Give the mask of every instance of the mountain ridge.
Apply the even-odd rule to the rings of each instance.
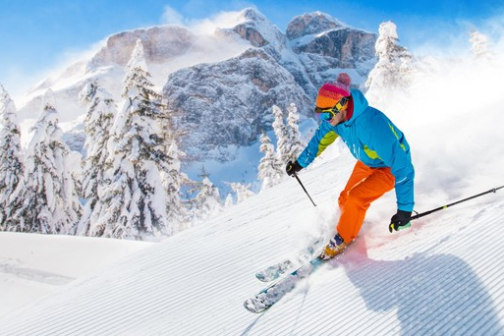
[[[90,58],[74,64],[56,76],[47,79],[32,92],[32,99],[19,110],[21,120],[34,119],[40,110],[41,98],[47,88],[52,88],[57,100],[61,123],[68,123],[82,116],[86,111],[77,101],[78,93],[83,86],[91,81],[96,81],[109,91],[119,105],[125,66],[137,38],[142,40],[153,83],[161,90],[169,108],[179,113],[177,124],[186,135],[181,141],[181,149],[192,154],[193,164],[201,165],[216,158],[212,153],[217,151],[221,162],[232,161],[235,156],[229,152],[229,148],[250,146],[257,142],[262,130],[271,131],[271,106],[277,105],[284,110],[291,102],[296,104],[303,120],[310,119],[317,88],[326,81],[333,81],[339,71],[349,72],[356,87],[362,84],[375,63],[374,44],[377,35],[348,27],[329,15],[319,12],[297,16],[289,24],[287,31],[283,32],[256,9],[247,8],[240,12],[231,26],[219,27],[213,32],[198,35],[187,28],[179,26],[158,26],[136,29],[111,35],[105,41],[103,46]],[[67,130],[66,137],[71,148],[84,154],[81,146],[83,137],[82,127],[75,126]],[[254,170],[259,162],[254,162],[245,169]],[[304,36],[293,40],[288,37]],[[248,176],[249,182],[256,177]]]

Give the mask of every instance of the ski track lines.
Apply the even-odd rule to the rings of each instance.
[[[294,289],[263,314],[253,314],[243,309],[243,302],[268,285],[255,280],[256,272],[285,258],[293,249],[297,225],[314,217],[312,206],[294,179],[232,208],[227,212],[203,225],[144,249],[107,269],[64,286],[57,291],[3,318],[0,322],[0,335],[298,335],[504,335],[500,322],[504,317],[504,255],[501,231],[504,199],[488,206],[488,211],[478,212],[470,207],[433,218],[418,229],[395,234],[378,248],[366,247],[366,237],[361,237],[354,242],[341,258],[322,265],[316,272],[299,281]],[[319,207],[328,206],[335,201],[327,197],[348,178],[346,173],[330,182],[317,175],[317,169],[330,169],[337,163],[323,164],[303,175],[303,182]]]

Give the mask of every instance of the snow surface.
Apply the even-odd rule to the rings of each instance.
[[[119,260],[132,253],[151,245],[153,243],[57,235],[46,235],[4,232],[0,232],[0,315],[3,316],[23,306],[32,301],[50,293],[80,277],[93,273],[102,268]]]
[[[294,178],[247,200],[201,226],[186,231],[140,251],[108,267],[63,286],[53,293],[7,316],[0,320],[0,335],[252,335],[320,335],[332,333],[345,335],[436,334],[503,334],[502,321],[504,317],[504,256],[502,227],[504,208],[504,193],[491,194],[415,221],[412,229],[391,235],[387,229],[388,219],[396,207],[393,193],[389,193],[373,205],[360,236],[341,258],[330,262],[301,282],[275,306],[260,316],[243,309],[243,301],[259,292],[265,285],[254,278],[255,272],[295,254],[320,235],[328,237],[332,231],[337,216],[334,207],[338,192],[343,186],[355,160],[345,153],[340,158],[326,161],[300,176],[319,207],[313,208]],[[39,237],[47,239],[64,237]]]

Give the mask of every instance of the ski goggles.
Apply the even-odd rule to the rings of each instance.
[[[323,121],[330,122],[337,114],[341,112],[342,109],[344,109],[348,102],[349,98],[347,97],[342,97],[337,103],[334,107],[328,109],[324,109],[317,107],[315,108],[315,112]]]

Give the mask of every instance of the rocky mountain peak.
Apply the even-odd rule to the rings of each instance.
[[[299,38],[308,35],[316,34],[332,29],[344,27],[345,25],[331,16],[327,14],[320,12],[314,12],[295,17],[288,25],[286,33],[287,37],[291,40]]]
[[[138,39],[142,40],[145,52],[145,56],[148,63],[160,64],[169,61],[174,57],[182,55],[188,51],[193,46],[195,37],[188,29],[178,26],[159,26],[154,27],[123,32],[115,34],[107,38],[106,45],[92,58],[91,63],[96,66],[101,66],[115,64],[125,66],[129,60],[132,52]]]
[[[262,47],[271,44],[277,44],[284,39],[283,33],[274,25],[260,12],[253,8],[247,8],[240,12],[240,17],[243,21],[232,29],[233,31],[241,37],[241,38],[250,42],[253,47]]]
[[[245,21],[264,22],[268,21],[268,19],[260,12],[256,9],[251,7],[245,9],[240,12],[240,17],[242,17]]]

